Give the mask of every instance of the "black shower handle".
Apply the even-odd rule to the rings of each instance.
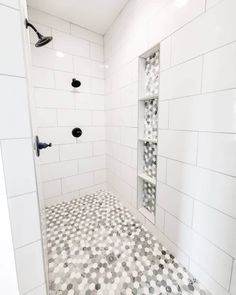
[[[48,147],[52,147],[52,143],[46,144],[48,143],[43,143],[39,142],[38,146],[40,150],[43,149],[47,148]]]
[[[42,149],[45,149],[49,147],[52,147],[52,143],[48,143],[47,145],[47,143],[43,143],[39,141],[39,137],[37,135],[35,138],[35,146],[36,154],[39,158],[40,154],[40,150]]]

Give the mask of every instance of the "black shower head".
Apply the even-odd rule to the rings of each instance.
[[[35,45],[35,47],[41,47],[47,44],[51,41],[52,41],[53,37],[51,36],[44,36],[39,33],[37,33],[37,35],[39,39]]]
[[[81,86],[81,82],[78,80],[74,78],[73,77],[71,85],[75,88],[77,88]]]
[[[25,22],[26,28],[30,27],[34,30],[37,35],[39,40],[36,42],[35,47],[41,47],[47,44],[51,41],[52,41],[53,37],[51,36],[44,36],[38,32],[36,28],[30,23],[29,23],[27,19],[25,19]]]

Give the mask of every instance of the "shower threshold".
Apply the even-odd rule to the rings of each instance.
[[[91,195],[87,195],[81,198],[51,206],[46,208],[47,224],[47,238],[49,273],[49,295],[79,295],[100,294],[104,295],[149,294],[163,295],[168,294],[185,294],[204,295],[209,293],[202,288],[197,281],[155,238],[118,200],[114,195],[101,191]]]

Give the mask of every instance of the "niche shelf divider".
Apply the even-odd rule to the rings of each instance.
[[[158,139],[157,135],[158,129],[158,106],[159,84],[160,48],[157,46],[144,54],[139,59],[139,87],[138,110],[138,159],[137,192],[137,204],[139,212],[152,223],[155,224],[156,206],[156,201],[157,181],[156,177],[157,169],[157,155]]]

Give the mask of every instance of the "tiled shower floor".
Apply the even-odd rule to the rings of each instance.
[[[117,294],[157,294],[161,295],[168,294],[185,294],[204,295],[208,293],[202,290],[196,281],[176,260],[134,217],[113,195],[103,192],[98,193],[53,206],[47,208],[47,228],[49,271],[49,281],[50,295]]]

